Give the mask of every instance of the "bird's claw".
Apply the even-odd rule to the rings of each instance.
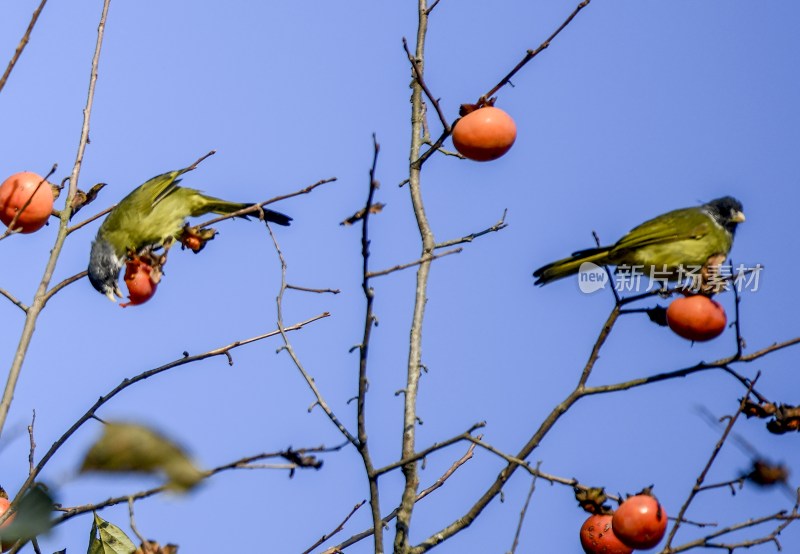
[[[107,298],[111,301],[116,303],[116,297],[123,298],[123,295],[117,283],[115,283],[113,290],[108,290],[106,293]]]

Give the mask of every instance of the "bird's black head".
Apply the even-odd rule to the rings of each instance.
[[[115,301],[115,296],[123,297],[118,284],[119,274],[123,263],[121,259],[117,257],[111,244],[105,240],[97,238],[92,244],[89,266],[88,267],[88,277],[93,287],[98,291],[107,296],[110,300]]]
[[[733,234],[738,223],[744,222],[745,218],[741,202],[730,196],[726,196],[710,201],[705,205],[714,219],[727,230]]]

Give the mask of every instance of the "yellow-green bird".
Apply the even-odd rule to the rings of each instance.
[[[143,248],[161,246],[169,239],[179,236],[188,217],[195,217],[210,213],[226,215],[248,207],[254,204],[231,202],[205,195],[198,190],[178,186],[179,176],[194,169],[200,160],[190,167],[165,173],[152,178],[128,194],[108,215],[100,227],[91,248],[88,276],[93,287],[114,302],[116,296],[122,297],[118,282],[119,274],[129,252],[141,252]],[[291,217],[268,209],[262,209],[266,221],[286,226],[290,225]]]
[[[737,224],[745,220],[741,202],[729,195],[698,206],[674,210],[651,219],[634,228],[613,245],[583,250],[574,253],[569,257],[548,264],[536,270],[533,275],[536,279],[535,284],[540,285],[578,273],[582,263],[589,262],[599,265],[616,265],[639,266],[647,270],[654,268],[658,273],[665,270],[673,274],[681,268],[703,267],[711,259],[721,255],[723,261],[731,249]]]

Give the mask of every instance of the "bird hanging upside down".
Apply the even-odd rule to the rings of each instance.
[[[727,195],[699,206],[674,210],[651,219],[634,228],[613,245],[583,250],[574,253],[569,257],[548,264],[536,270],[533,275],[536,279],[535,284],[540,285],[578,273],[583,262],[590,262],[597,265],[636,266],[659,271],[677,272],[680,268],[705,267],[710,263],[718,265],[725,260],[732,246],[735,231],[738,223],[745,221],[741,202]]]
[[[189,247],[196,251],[198,233],[201,237],[204,230],[185,231],[184,227],[187,217],[196,217],[211,213],[227,215],[251,206],[254,204],[231,202],[205,195],[198,190],[178,186],[179,176],[193,169],[213,151],[187,168],[165,173],[152,178],[128,194],[108,215],[100,227],[91,248],[88,276],[93,287],[115,302],[115,296],[122,297],[118,282],[120,271],[127,259],[140,253],[164,246],[169,247],[173,240],[179,240],[188,232],[187,238],[193,237]],[[265,221],[285,226],[290,225],[292,217],[262,207],[262,211],[239,216],[244,218],[257,217],[262,213]],[[206,233],[205,240],[211,238]]]

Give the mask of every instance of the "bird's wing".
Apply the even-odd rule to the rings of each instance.
[[[675,210],[649,220],[634,228],[614,245],[614,250],[625,250],[636,249],[650,245],[702,238],[713,230],[714,224],[712,218],[699,207],[694,207]]]
[[[149,206],[154,207],[165,198],[179,188],[178,184],[181,180],[176,178],[180,174],[177,170],[154,177],[141,186],[143,196],[148,199]]]

